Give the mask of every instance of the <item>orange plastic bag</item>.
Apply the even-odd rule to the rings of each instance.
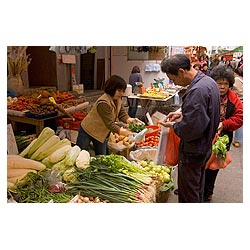
[[[232,161],[231,154],[230,156],[229,152],[226,152],[226,157],[225,161],[222,160],[220,156],[216,156],[212,151],[212,153],[209,159],[206,164],[206,168],[213,170],[219,169],[227,167]],[[213,140],[212,144],[214,144],[219,136],[217,132]]]
[[[206,168],[208,168],[212,170],[214,170],[224,168],[231,163],[232,159],[229,153],[230,152],[226,152],[226,158],[224,162],[223,161],[220,156],[216,157],[216,156],[212,151],[212,153],[209,159],[206,164]]]
[[[174,128],[170,128],[169,130],[167,143],[166,148],[166,164],[172,166],[173,166],[177,165],[178,161],[178,157],[179,149],[180,138],[176,135],[173,129]]]

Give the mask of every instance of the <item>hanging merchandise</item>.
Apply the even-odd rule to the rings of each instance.
[[[75,73],[75,69],[74,65],[71,65],[71,82],[72,86],[75,84],[77,84],[76,79]]]

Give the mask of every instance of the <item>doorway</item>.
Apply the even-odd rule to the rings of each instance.
[[[86,54],[81,54],[80,73],[80,80],[81,84],[84,84],[84,89],[87,90],[93,90],[94,88],[94,70],[95,54],[93,53],[84,53]]]
[[[105,59],[97,59],[97,88],[98,90],[102,90],[104,89],[105,77]]]

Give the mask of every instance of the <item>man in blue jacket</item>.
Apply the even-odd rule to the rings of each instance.
[[[173,127],[174,131],[181,139],[179,147],[178,166],[178,188],[179,202],[193,202],[191,203],[203,202],[203,195],[205,176],[205,165],[211,154],[212,148],[212,141],[216,133],[220,119],[220,96],[218,86],[214,80],[200,71],[197,72],[191,65],[189,58],[183,54],[177,54],[170,58],[163,59],[161,66],[161,70],[167,74],[168,78],[178,85],[183,86],[189,86],[182,98],[182,102],[181,111],[169,113],[164,121],[158,122],[165,127]],[[177,119],[182,119],[178,122],[175,122]]]

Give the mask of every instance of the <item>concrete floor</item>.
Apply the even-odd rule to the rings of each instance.
[[[232,162],[224,169],[220,170],[217,176],[213,197],[211,203],[243,203],[243,146],[236,148],[232,144],[230,151],[229,151],[232,158]],[[169,196],[168,203],[178,203],[178,195],[176,195],[171,191]],[[177,173],[174,177],[175,187],[177,187]]]

